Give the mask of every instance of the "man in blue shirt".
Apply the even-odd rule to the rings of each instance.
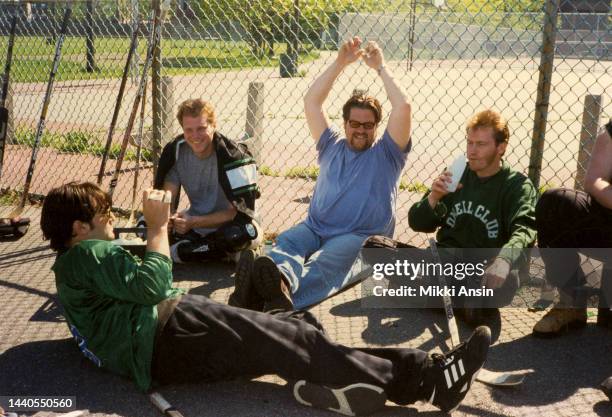
[[[317,150],[320,172],[309,208],[307,219],[281,234],[269,256],[260,257],[252,262],[253,256],[246,256],[238,269],[235,293],[230,300],[231,305],[260,309],[262,300],[264,309],[303,309],[319,302],[359,279],[360,263],[357,259],[362,244],[371,235],[393,236],[395,221],[395,209],[399,179],[410,148],[411,108],[406,97],[385,65],[382,49],[372,40],[364,46],[357,36],[342,44],[336,59],[314,82],[304,98],[306,120]],[[379,137],[379,125],[382,119],[382,105],[373,97],[356,93],[343,106],[344,132],[329,123],[322,107],[335,81],[345,68],[360,59],[376,72],[382,81],[392,108],[386,128]],[[260,302],[257,306],[248,301],[246,288],[253,289]]]

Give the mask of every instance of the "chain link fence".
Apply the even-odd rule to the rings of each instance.
[[[422,246],[427,236],[408,230],[407,209],[420,198],[437,174],[459,153],[465,150],[465,122],[470,115],[484,108],[495,108],[509,120],[512,135],[506,160],[525,175],[530,171],[534,137],[544,139],[541,169],[535,176],[541,188],[574,186],[578,170],[588,158],[578,159],[581,135],[588,146],[595,134],[583,121],[589,119],[594,126],[612,115],[612,18],[609,1],[593,1],[590,10],[578,10],[569,2],[552,1],[554,13],[547,14],[544,1],[521,2],[453,0],[446,3],[406,0],[307,0],[215,1],[179,0],[173,3],[164,23],[153,83],[148,84],[143,140],[143,162],[136,163],[136,126],[114,197],[117,208],[130,209],[136,169],[140,172],[137,190],[152,185],[153,165],[160,146],[181,132],[174,115],[177,105],[187,98],[200,97],[215,104],[218,115],[218,129],[228,137],[250,141],[258,158],[262,198],[257,202],[266,230],[277,233],[304,219],[318,172],[315,149],[304,118],[302,100],[310,84],[334,59],[339,45],[353,35],[380,43],[389,67],[410,98],[413,110],[413,148],[401,179],[395,237]],[[71,180],[96,180],[135,20],[139,22],[139,44],[133,60],[103,184],[108,187],[141,73],[151,21],[151,2],[123,0],[73,1],[74,11],[61,58],[31,191],[44,196],[50,188]],[[11,16],[17,12],[19,19],[8,105],[11,110],[11,123],[0,186],[4,190],[22,190],[57,38],[57,33],[66,2],[0,2],[0,63],[4,64]],[[324,106],[331,121],[341,126],[341,108],[354,89],[365,89],[382,101],[386,117],[391,110],[381,80],[361,62],[346,69],[335,84]],[[546,22],[553,22],[554,56],[551,75],[543,79],[550,87],[544,132],[534,132],[538,91],[543,89],[541,76]],[[590,94],[589,109],[584,117],[585,101]]]

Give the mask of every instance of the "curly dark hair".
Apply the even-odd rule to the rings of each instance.
[[[350,112],[352,108],[356,108],[367,109],[372,111],[375,117],[375,123],[378,124],[382,119],[383,114],[382,111],[382,107],[379,101],[375,98],[371,96],[366,95],[364,91],[356,90],[346,103],[344,105],[342,110],[343,118],[345,123],[349,120]]]

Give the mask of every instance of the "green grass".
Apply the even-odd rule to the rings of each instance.
[[[302,179],[316,180],[319,175],[319,167],[311,166],[304,167],[300,166],[293,167],[287,170],[282,174],[268,166],[263,165],[259,169],[259,174],[263,176],[277,177],[281,177],[293,179],[301,178]],[[402,179],[398,188],[402,191],[414,192],[422,194],[430,190],[423,182],[412,182],[408,183],[403,180]]]
[[[408,183],[403,180],[401,180],[400,184],[399,189],[403,191],[404,190],[411,192],[423,193],[423,194],[428,191],[429,191],[429,189],[424,183],[420,182],[412,182]]]
[[[275,177],[280,177],[281,173],[280,172],[275,170],[268,166],[263,165],[259,169],[259,174],[264,176]]]
[[[315,180],[318,178],[319,172],[319,167],[310,166],[308,167],[293,167],[285,172],[285,177],[290,178],[299,178]]]
[[[548,190],[551,189],[557,188],[557,186],[555,183],[551,183],[547,182],[541,185],[540,185],[538,189],[539,195],[541,195]]]
[[[65,133],[58,133],[45,131],[41,138],[39,147],[53,148],[62,153],[87,154],[98,156],[103,156],[105,144],[100,138],[101,133],[98,134],[87,131],[72,131]],[[29,147],[34,145],[35,131],[28,128],[20,127],[16,129],[15,136],[12,143]],[[112,143],[109,153],[109,159],[116,159],[120,152],[121,145],[117,143]],[[151,149],[141,148],[141,160],[151,161],[153,156]],[[126,150],[125,161],[136,161],[136,150],[130,147]]]
[[[7,189],[0,191],[0,206],[11,206],[16,205],[19,203],[21,196],[21,192],[14,190]]]
[[[278,66],[279,55],[286,52],[286,44],[275,44],[273,57],[256,57],[246,42],[195,40],[180,40],[168,39],[162,41],[162,74],[167,75],[202,73],[220,70],[236,70],[245,68],[268,67]],[[129,45],[129,39],[121,38],[99,37],[95,39],[95,61],[98,70],[91,73],[85,71],[86,50],[84,37],[67,37],[62,48],[62,56],[56,77],[57,81],[68,80],[83,80],[103,78],[119,78],[122,74]],[[48,80],[56,43],[49,44],[44,37],[18,37],[15,43],[11,76],[11,82],[39,82]],[[146,40],[140,39],[138,47],[138,62],[142,65],[146,52]],[[317,58],[320,53],[312,51],[301,55],[300,62],[307,62]],[[0,37],[0,51],[6,50],[8,37]],[[4,67],[5,54],[0,55],[0,67]]]

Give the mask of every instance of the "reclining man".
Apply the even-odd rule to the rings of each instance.
[[[57,292],[70,330],[83,354],[99,367],[133,379],[141,390],[147,390],[153,385],[230,379],[241,376],[255,377],[271,373],[295,382],[293,392],[298,402],[347,414],[369,414],[383,407],[387,399],[398,404],[407,404],[426,399],[444,411],[454,410],[465,396],[477,372],[484,363],[490,342],[490,330],[486,327],[477,328],[468,341],[445,355],[431,354],[413,349],[385,348],[356,349],[336,344],[329,340],[317,320],[309,312],[281,312],[269,314],[218,304],[203,296],[187,294],[172,287],[172,263],[169,257],[168,226],[171,196],[168,191],[154,190],[144,191],[143,208],[148,230],[147,249],[142,261],[112,242],[114,217],[110,211],[112,200],[97,185],[89,183],[69,183],[50,191],[43,204],[40,227],[58,256],[52,268],[56,277]]]
[[[420,202],[413,205],[409,211],[409,226],[416,231],[431,233],[437,231],[436,240],[441,248],[501,248],[486,267],[482,282],[470,282],[466,279],[463,284],[479,286],[483,285],[494,291],[494,296],[479,301],[479,306],[468,307],[471,300],[464,299],[466,308],[457,310],[457,314],[473,324],[481,322],[493,309],[510,303],[519,285],[518,275],[515,270],[527,259],[524,249],[533,246],[536,238],[535,223],[535,208],[537,193],[532,183],[528,178],[509,167],[502,159],[507,147],[510,134],[507,122],[499,113],[486,109],[468,119],[466,130],[468,164],[455,192],[448,192],[448,185],[451,181],[451,175],[447,170],[434,180],[431,189]],[[477,259],[480,251],[474,251]]]
[[[239,295],[249,293],[241,290],[252,280],[257,293],[265,303],[264,308],[302,309],[315,304],[336,293],[359,278],[359,264],[356,260],[362,245],[368,236],[376,234],[393,235],[395,223],[394,219],[398,182],[410,148],[411,108],[404,94],[385,65],[382,50],[375,42],[370,42],[362,49],[362,42],[357,36],[342,44],[335,61],[313,82],[304,99],[306,120],[317,150],[320,170],[306,220],[279,235],[275,247],[268,256],[260,257],[254,262],[252,278],[239,272],[250,270],[248,265],[238,265],[236,295],[230,300],[234,305],[258,309],[260,305],[254,305]],[[344,137],[339,129],[331,125],[322,107],[335,81],[344,69],[361,58],[367,66],[376,71],[383,83],[392,108],[386,129],[378,140],[378,126],[382,119],[382,106],[376,98],[362,94],[355,94],[343,105]]]
[[[199,99],[189,99],[180,104],[176,115],[184,133],[165,146],[161,155],[154,185],[158,188],[171,191],[175,199],[173,208],[177,208],[180,186],[184,188],[190,203],[189,209],[176,213],[171,220],[174,233],[171,253],[173,261],[178,263],[221,259],[234,256],[243,249],[258,246],[264,238],[255,219],[255,200],[260,196],[256,181],[256,164],[245,144],[238,144],[216,131],[216,114],[212,104]]]

